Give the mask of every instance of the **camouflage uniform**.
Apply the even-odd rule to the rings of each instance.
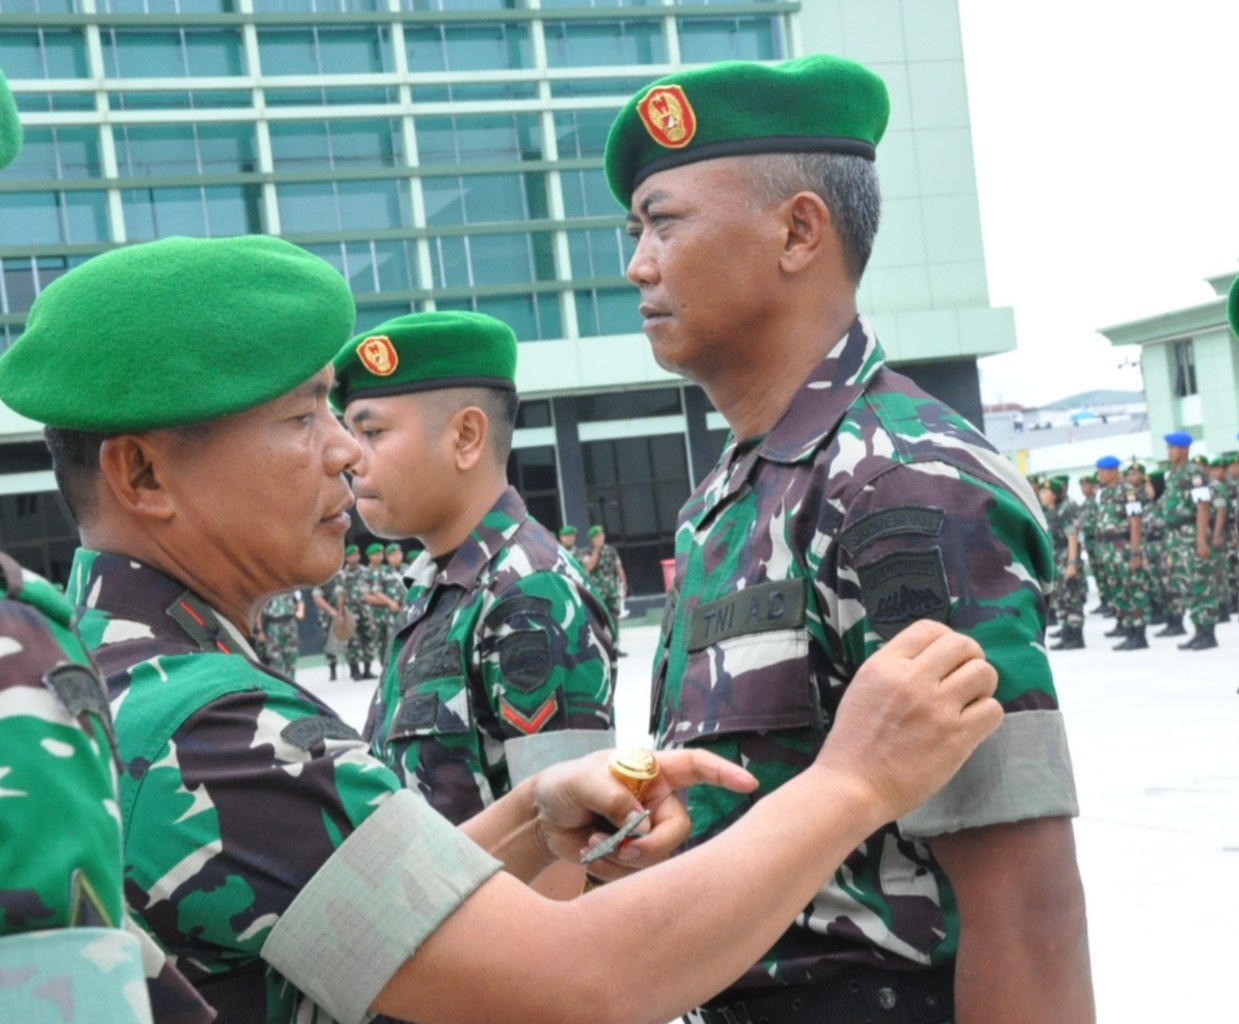
[[[1217,622],[1217,600],[1213,578],[1213,555],[1203,559],[1198,555],[1196,517],[1199,504],[1209,504],[1210,512],[1206,536],[1212,537],[1212,521],[1216,490],[1200,466],[1189,462],[1180,467],[1167,470],[1164,498],[1166,504],[1165,515],[1168,525],[1167,561],[1170,569],[1167,579],[1167,610],[1181,617],[1186,609],[1197,627],[1211,628]]]
[[[151,1021],[138,939],[123,929],[121,842],[112,729],[104,687],[70,626],[72,609],[47,581],[23,571],[5,555],[0,564],[0,798],[0,1020],[19,1022]]]
[[[294,678],[299,651],[298,623],[295,617],[296,607],[300,600],[300,592],[293,591],[273,596],[262,611],[262,626],[265,637],[263,662],[289,678]]]
[[[330,649],[330,632],[334,619],[315,603],[314,606],[322,639],[324,657],[330,671],[330,679],[335,681],[338,655]],[[310,597],[318,596],[334,606],[338,606],[338,596],[341,592],[340,587],[340,574],[338,573],[325,583],[312,589]]]
[[[1113,595],[1100,547],[1096,539],[1098,507],[1096,495],[1092,499],[1082,502],[1078,525],[1082,534],[1081,547],[1087,558],[1088,565],[1098,590],[1099,601],[1102,606],[1108,606]]]
[[[850,964],[913,970],[952,963],[960,936],[954,893],[925,840],[949,831],[1001,822],[1078,813],[1069,754],[1044,645],[1045,591],[1052,577],[1052,554],[1038,503],[1021,477],[967,421],[885,366],[883,351],[862,317],[810,375],[769,435],[725,447],[719,463],[686,502],[676,532],[676,573],[654,671],[652,728],[660,746],[701,745],[752,770],[766,794],[808,766],[827,735],[843,692],[862,664],[887,639],[916,618],[934,618],[977,639],[1000,674],[997,695],[1007,712],[1003,725],[941,793],[899,823],[886,826],[853,853],[769,953],[736,983],[743,988],[823,982]],[[757,797],[697,786],[686,793],[694,847],[729,826]]]
[[[388,642],[395,613],[386,606],[367,604],[364,605],[369,616],[371,635],[371,648],[378,661],[380,670],[387,654]],[[362,587],[364,592],[380,594],[388,594],[387,578],[391,572],[385,561],[376,566],[366,565],[361,566]],[[395,599],[400,600],[404,591]]]
[[[1130,539],[1131,519],[1142,514],[1143,505],[1139,491],[1122,480],[1118,480],[1113,485],[1102,487],[1098,494],[1097,534],[1102,557],[1107,563],[1109,576],[1114,582],[1113,603],[1119,628],[1141,629],[1148,625],[1150,603],[1146,566],[1147,551],[1142,554],[1142,565],[1136,569],[1131,568],[1132,549]]]
[[[1069,549],[1068,540],[1069,535],[1079,536],[1079,523],[1082,512],[1081,506],[1069,499],[1065,499],[1054,508],[1043,508],[1048,530],[1054,547],[1054,571],[1055,585],[1050,599],[1057,609],[1060,619],[1065,627],[1079,627],[1083,625],[1083,611],[1087,589],[1084,574],[1077,555],[1076,575],[1068,580],[1066,575]]]
[[[589,572],[589,579],[610,613],[614,624],[614,639],[618,647],[621,601],[620,558],[617,550],[609,544],[603,544],[599,553],[598,560],[593,570]],[[590,548],[585,548],[579,560],[593,552]]]
[[[361,599],[367,588],[367,566],[350,566],[346,564],[341,569],[336,579],[344,595],[344,609],[356,616],[356,631],[348,643],[347,659],[351,666],[355,664],[366,665],[374,656],[372,607]]]
[[[1211,543],[1214,536],[1213,523],[1217,510],[1221,509],[1224,514],[1224,523],[1221,544],[1213,546],[1212,559],[1214,570],[1214,589],[1217,599],[1219,619],[1228,614],[1231,597],[1228,560],[1229,558],[1228,543],[1235,512],[1230,486],[1223,480],[1212,480],[1211,485],[1213,500],[1213,511],[1210,517],[1210,533]]]
[[[1142,540],[1146,556],[1145,562],[1151,610],[1166,610],[1166,540],[1167,534],[1163,499],[1158,499],[1144,501],[1142,520]]]
[[[406,566],[396,570],[385,562],[382,568],[380,591],[403,607],[407,591],[403,573]],[[385,627],[385,632],[382,638],[384,664],[395,635],[399,613],[388,611]]]
[[[608,614],[581,571],[548,531],[529,515],[521,497],[509,487],[444,567],[424,551],[409,570],[407,605],[399,617],[394,646],[364,732],[375,754],[388,760],[411,788],[415,786],[447,819],[460,823],[542,767],[613,745],[614,656]]]
[[[241,632],[182,584],[127,556],[78,550],[70,585],[82,635],[108,680],[123,771],[120,790],[126,888],[134,917],[176,961],[185,974],[226,1022],[361,1021],[384,984],[426,937],[500,865],[400,787],[399,778],[373,759],[356,733],[306,691],[257,664]]]
[[[1189,610],[1192,621],[1196,626],[1213,626],[1218,622],[1220,606],[1224,598],[1224,550],[1213,544],[1215,518],[1219,511],[1225,516],[1229,504],[1225,486],[1217,481],[1209,479],[1205,470],[1205,478],[1208,491],[1209,516],[1206,534],[1210,544],[1210,552],[1206,559],[1197,559],[1197,567],[1193,577]]]

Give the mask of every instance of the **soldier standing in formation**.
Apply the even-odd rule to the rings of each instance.
[[[1149,614],[1149,596],[1142,541],[1142,492],[1135,482],[1139,464],[1130,465],[1120,476],[1120,460],[1110,454],[1099,459],[1096,464],[1099,483],[1096,534],[1107,577],[1111,580],[1116,624],[1105,636],[1122,636],[1123,640],[1113,649],[1126,651],[1147,648],[1146,628]]]
[[[393,621],[401,609],[401,598],[389,596],[387,579],[389,575],[384,543],[374,542],[366,547],[367,564],[362,570],[363,601],[369,621],[368,626],[371,647],[376,663],[376,676],[381,675],[387,652],[387,642]]]
[[[463,997],[472,1020],[580,1021],[661,1023],[705,998],[743,970],[857,844],[931,795],[1002,721],[995,676],[976,642],[935,623],[915,623],[874,656],[850,686],[813,768],[763,800],[720,840],[641,875],[685,838],[689,821],[672,792],[706,779],[745,792],[756,784],[750,774],[702,751],[667,752],[643,802],[606,770],[606,753],[556,766],[529,779],[457,830],[410,791],[326,705],[256,661],[248,641],[254,617],[271,594],[328,579],[340,562],[353,499],[345,479],[362,455],[330,410],[331,359],[352,327],[356,311],[346,283],[329,264],[278,238],[258,236],[210,240],[174,238],[116,249],[67,272],[38,295],[22,337],[0,357],[0,400],[46,427],[56,477],[82,534],[68,594],[112,695],[125,817],[123,876],[136,916],[229,1024],[300,1020],[361,1021],[372,1011],[428,1024],[461,1019]],[[653,829],[592,866],[605,879],[626,878],[566,906],[541,898],[525,885],[560,856],[575,860],[596,835],[599,817],[621,824],[645,807]]]
[[[1079,526],[1085,559],[1098,590],[1099,602],[1097,607],[1089,611],[1093,614],[1113,613],[1108,604],[1109,591],[1102,558],[1096,542],[1096,518],[1098,508],[1096,498],[1099,485],[1095,473],[1079,477],[1079,484],[1082,496]]]
[[[382,591],[389,601],[392,613],[387,620],[387,629],[382,641],[384,656],[390,651],[395,632],[399,614],[403,607],[407,589],[404,579],[405,566],[405,553],[400,543],[392,542],[387,545],[384,555],[385,561],[382,577]]]
[[[1179,646],[1183,651],[1208,649],[1218,646],[1214,630],[1217,619],[1217,605],[1212,567],[1215,491],[1206,471],[1188,458],[1192,437],[1183,431],[1165,435],[1170,462],[1166,475],[1166,488],[1163,498],[1167,528],[1167,628],[1160,634],[1170,636],[1183,634],[1183,614],[1189,614],[1195,628],[1194,637]]]
[[[364,600],[368,589],[366,582],[366,571],[361,564],[361,552],[357,545],[351,544],[346,547],[345,563],[338,575],[339,589],[342,599],[342,608],[353,616],[354,630],[347,647],[347,661],[350,671],[350,680],[357,681],[376,678],[376,673],[372,671],[370,662],[374,655],[372,619],[369,610],[371,606]]]
[[[632,96],[611,127],[604,162],[611,190],[626,209],[635,249],[626,273],[640,291],[640,314],[657,363],[700,384],[733,430],[718,464],[686,502],[676,529],[676,571],[653,677],[653,728],[660,744],[702,746],[750,767],[767,795],[795,782],[832,726],[834,702],[883,641],[914,619],[935,618],[972,631],[997,669],[1007,716],[991,753],[958,777],[942,800],[870,840],[850,858],[847,870],[810,899],[787,934],[728,991],[693,1013],[703,1022],[881,1019],[893,1005],[903,1021],[1085,1022],[1094,1019],[1084,908],[1070,817],[1077,813],[1073,776],[1044,642],[1045,594],[1054,570],[1037,497],[1012,467],[967,421],[885,365],[882,347],[855,302],[880,215],[874,156],[890,110],[882,80],[852,62],[816,55],[774,66],[739,61],[677,72]],[[695,845],[746,820],[762,803],[723,794],[689,793]]]
[[[1166,600],[1166,530],[1162,500],[1165,488],[1165,472],[1159,469],[1148,471],[1145,477],[1142,522],[1142,540],[1144,547],[1150,598],[1150,625],[1165,625],[1167,621]]]
[[[1226,455],[1227,461],[1226,482],[1229,489],[1232,511],[1227,543],[1227,558],[1230,600],[1229,608],[1232,613],[1239,613],[1239,453],[1231,452]]]
[[[1057,643],[1051,649],[1062,650],[1082,649],[1085,645],[1083,635],[1083,613],[1087,590],[1084,571],[1081,562],[1082,551],[1080,537],[1081,507],[1066,495],[1068,478],[1060,476],[1041,482],[1039,494],[1054,549],[1055,584],[1051,598],[1057,606],[1061,630]]]
[[[311,598],[314,604],[321,635],[324,658],[329,670],[329,681],[336,681],[338,673],[338,662],[340,655],[347,653],[347,642],[342,645],[333,637],[333,627],[341,616],[342,596],[339,572],[322,585],[313,587],[311,591]]]
[[[577,530],[575,526],[569,524],[565,524],[558,530],[558,541],[563,548],[574,557],[576,557],[577,551],[576,546]]]
[[[1214,503],[1214,529],[1211,537],[1213,553],[1215,591],[1218,597],[1217,622],[1229,622],[1232,597],[1229,568],[1229,540],[1235,515],[1235,506],[1231,490],[1227,481],[1227,460],[1225,456],[1219,456],[1209,461],[1208,465],[1211,481],[1210,485]]]
[[[612,617],[615,654],[622,658],[627,655],[619,646],[620,622],[623,600],[627,593],[627,581],[623,565],[617,550],[613,546],[606,544],[605,528],[600,524],[594,524],[588,531],[589,547],[578,553],[578,558]]]
[[[263,662],[290,678],[294,678],[299,654],[298,622],[304,618],[304,603],[299,589],[272,596],[263,608],[255,635],[255,648]]]

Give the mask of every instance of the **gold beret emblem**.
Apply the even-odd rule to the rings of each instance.
[[[692,141],[697,129],[696,116],[682,88],[676,84],[652,88],[637,105],[637,111],[651,137],[662,146],[675,149],[684,148]]]
[[[398,367],[398,358],[395,348],[388,337],[380,335],[366,338],[358,348],[359,359],[365,368],[374,375],[384,377],[391,375]]]

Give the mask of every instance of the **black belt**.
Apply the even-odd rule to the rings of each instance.
[[[727,994],[717,997],[685,1019],[703,1024],[945,1024],[953,1019],[954,964],[915,971],[896,971],[860,966],[852,967],[818,985],[789,986],[771,990],[757,990],[753,996],[742,999],[730,999]]]
[[[274,623],[279,623],[293,621],[295,617],[294,615],[282,616],[277,617],[267,615],[269,616],[265,616],[268,621]]]
[[[1123,530],[1125,531],[1107,531],[1100,534],[1100,539],[1112,540],[1125,539],[1129,539],[1129,531]]]

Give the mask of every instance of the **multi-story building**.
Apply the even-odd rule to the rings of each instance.
[[[963,50],[955,0],[836,0],[723,2],[705,0],[0,0],[0,60],[24,113],[26,149],[0,179],[0,348],[19,336],[32,300],[57,275],[112,246],[170,235],[279,234],[328,259],[348,279],[357,298],[359,329],[410,310],[474,308],[508,320],[522,341],[518,384],[524,400],[510,473],[540,519],[549,524],[602,522],[621,550],[636,592],[661,591],[659,560],[671,554],[676,511],[718,453],[726,428],[701,392],[656,366],[640,331],[636,294],[623,275],[631,245],[600,168],[606,134],[616,110],[643,83],[686,66],[732,58],[771,60],[829,51],[867,63],[889,83],[893,116],[877,157],[885,194],[883,227],[859,297],[893,359],[935,393],[981,422],[975,358],[1015,347],[1013,316],[989,305],[971,144]],[[0,406],[0,545],[53,578],[64,578],[74,542],[73,525],[57,496],[36,427]]]

